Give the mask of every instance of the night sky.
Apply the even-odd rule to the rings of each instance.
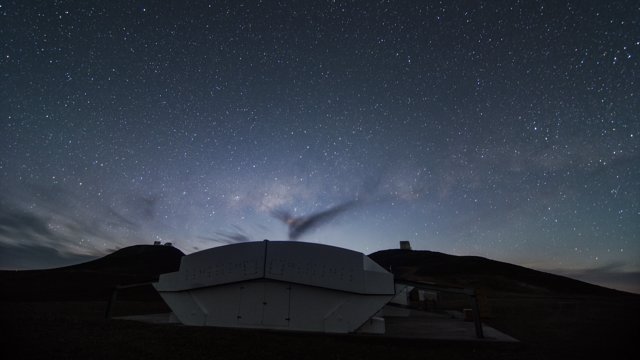
[[[640,293],[640,4],[636,1],[250,1],[0,1],[0,269],[42,268],[77,263],[127,245],[171,242],[186,253],[239,241],[289,238],[344,247],[366,253],[398,246],[398,241],[409,240],[414,249],[487,257]]]

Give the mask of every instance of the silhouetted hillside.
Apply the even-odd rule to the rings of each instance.
[[[66,267],[44,270],[14,271],[0,271],[0,286],[3,290],[0,301],[88,300],[107,300],[115,286],[157,281],[159,274],[178,271],[183,252],[173,247],[165,246],[137,245],[122,249],[101,258],[84,263]],[[565,277],[534,270],[515,265],[474,256],[456,256],[428,251],[386,250],[370,254],[371,258],[385,268],[391,270],[398,279],[432,282],[453,286],[481,288],[494,291],[534,294],[609,295],[625,295],[626,293],[590,284]],[[138,297],[146,299],[159,299],[151,286],[139,291]]]
[[[51,269],[55,271],[66,271],[73,270],[109,272],[112,273],[156,276],[163,273],[177,271],[182,257],[184,253],[175,247],[171,246],[134,245],[129,247],[123,248],[116,251],[101,258],[88,262],[61,268]]]
[[[588,295],[623,295],[627,293],[590,284],[580,281],[511,264],[475,256],[457,256],[431,251],[415,251],[394,249],[375,252],[369,256],[380,265],[394,273],[397,279],[433,282],[455,286],[483,288],[496,291],[547,294],[555,293],[559,294]]]
[[[159,274],[177,271],[183,254],[180,250],[170,246],[137,245],[122,249],[98,259],[84,263],[60,268],[44,270],[12,271],[0,271],[0,286],[3,290],[0,300],[5,301],[75,300],[107,300],[115,286],[120,285],[157,281]]]

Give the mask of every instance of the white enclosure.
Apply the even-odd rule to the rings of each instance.
[[[239,243],[205,250],[183,257],[179,271],[161,275],[155,287],[182,323],[189,325],[262,328],[344,333],[365,330],[384,332],[383,320],[373,317],[395,294],[393,276],[362,253],[326,245],[300,242],[266,241]]]

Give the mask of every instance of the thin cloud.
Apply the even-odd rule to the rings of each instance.
[[[101,256],[113,249],[128,245],[137,240],[142,222],[154,216],[157,199],[140,196],[131,196],[125,199],[124,212],[113,206],[103,205],[97,202],[91,203],[91,211],[87,211],[87,204],[73,193],[62,189],[58,186],[27,185],[18,190],[13,188],[10,199],[7,192],[0,194],[0,243],[5,253],[11,253],[18,257],[27,265],[34,258],[43,258],[37,254],[49,254],[53,259],[47,263],[57,263],[68,264],[78,258]],[[14,261],[5,255],[0,261],[0,267],[6,267]]]

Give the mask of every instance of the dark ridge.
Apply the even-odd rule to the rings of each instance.
[[[417,251],[393,249],[380,251],[374,253],[368,256],[386,269],[390,270],[399,279],[433,282],[454,286],[479,288],[493,291],[548,295],[596,295],[611,296],[634,295],[628,293],[591,284],[566,277],[535,270],[520,266],[475,256],[457,256],[431,251]]]
[[[177,271],[183,254],[180,250],[171,246],[145,245],[136,245],[118,250],[113,253],[92,261],[65,267],[43,270],[9,271],[0,271],[0,286],[3,290],[0,296],[0,301],[39,301],[62,300],[107,300],[115,286],[157,281],[159,275],[164,273]],[[152,289],[140,292],[142,297],[157,296]]]
[[[116,251],[101,258],[84,263],[53,269],[51,271],[96,271],[113,273],[143,275],[156,275],[168,272],[177,271],[182,257],[184,253],[178,249],[172,246],[152,245],[134,245]]]

